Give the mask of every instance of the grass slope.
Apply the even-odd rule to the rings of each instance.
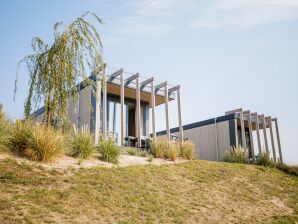
[[[193,161],[174,165],[152,166],[133,166],[122,168],[95,168],[64,171],[54,170],[46,170],[38,165],[18,164],[13,160],[8,159],[0,161],[0,223],[7,223],[107,223],[294,223],[298,218],[298,178],[287,175],[275,169],[238,164],[218,163],[203,161]]]

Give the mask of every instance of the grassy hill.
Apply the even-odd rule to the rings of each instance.
[[[157,166],[153,165],[124,167],[120,168],[97,168],[61,170],[53,169],[49,170],[39,165],[20,164],[11,159],[0,160],[0,217],[1,223],[63,223],[67,222],[78,223],[295,223],[298,219],[298,178],[287,175],[276,169],[249,165],[210,162],[204,161],[192,161],[178,164]]]

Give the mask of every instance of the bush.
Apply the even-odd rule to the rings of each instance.
[[[33,131],[33,126],[31,122],[26,120],[25,121],[17,120],[13,126],[11,130],[11,133],[9,138],[9,142],[8,144],[11,151],[21,156],[25,156],[25,152],[28,147],[30,142],[33,137],[32,135]]]
[[[165,158],[166,151],[168,147],[168,139],[165,137],[158,137],[152,145],[152,152],[155,158]]]
[[[92,134],[90,134],[89,129],[86,127],[88,126],[83,126],[81,130],[77,131],[74,127],[74,136],[71,142],[71,155],[75,157],[79,157],[85,159],[89,158],[94,152],[95,150],[94,139]]]
[[[57,158],[63,154],[64,145],[63,136],[50,127],[47,128],[41,125],[37,124],[33,124],[29,121],[22,121],[18,120],[13,126],[9,140],[9,146],[11,150],[21,156],[24,156],[31,160],[45,162],[53,162]]]
[[[171,159],[169,160],[175,161],[177,159],[179,152],[179,148],[180,150],[179,144],[174,142],[169,142],[168,147],[166,153],[166,158]]]
[[[270,153],[268,152],[262,152],[258,154],[258,159],[257,157],[256,164],[259,165],[264,166],[268,166],[272,165],[272,163],[270,159]]]
[[[1,151],[5,151],[7,150],[7,146],[9,141],[9,134],[10,124],[8,120],[6,118],[3,112],[2,111],[1,107],[2,107],[0,103],[0,153]]]
[[[116,164],[118,163],[119,156],[120,152],[115,144],[115,143],[113,140],[109,139],[110,140],[102,141],[100,142],[98,148],[98,152],[100,153],[103,160],[109,162]]]
[[[28,148],[25,149],[25,156],[35,161],[48,162],[53,162],[62,155],[63,155],[65,146],[64,141],[62,134],[61,134],[57,132],[51,127],[46,127],[39,125],[34,125],[32,133],[32,137],[28,143]]]
[[[188,141],[185,141],[181,142],[180,149],[180,154],[182,158],[186,159],[191,160],[195,158],[195,145],[191,142],[187,140]]]
[[[298,176],[298,168],[297,164],[295,167],[295,165],[293,166],[282,163],[276,163],[274,164],[276,168],[290,175]]]
[[[232,146],[234,147],[232,147],[226,151],[223,161],[233,163],[247,163],[248,160],[246,159],[248,158],[247,155],[246,151],[240,146],[236,147]]]
[[[166,137],[160,137],[156,139],[156,140],[152,145],[152,152],[155,158],[169,159],[173,161],[175,161],[179,154],[179,148],[180,150],[179,144],[168,140]]]

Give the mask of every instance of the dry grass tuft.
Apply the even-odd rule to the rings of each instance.
[[[77,130],[74,126],[74,135],[71,141],[71,145],[70,143],[71,149],[71,154],[72,156],[81,158],[86,159],[90,157],[95,151],[94,139],[87,126],[83,126],[80,130]]]
[[[180,153],[182,157],[182,158],[190,160],[195,159],[195,146],[191,141],[187,140],[188,141],[183,141],[180,146]]]
[[[34,124],[29,121],[22,121],[18,120],[13,126],[9,140],[9,146],[11,150],[19,155],[23,156],[34,161],[49,162],[53,162],[60,156],[64,153],[65,145],[63,136],[52,128],[43,126],[38,124]]]
[[[246,151],[241,146],[235,147],[234,146],[232,147],[226,151],[223,161],[225,162],[236,163],[247,163],[248,161],[248,157]]]
[[[97,146],[98,151],[101,155],[101,157],[104,161],[109,162],[116,164],[117,164],[119,159],[120,151],[115,144],[115,142],[111,139],[105,141],[104,140],[100,142],[98,148]]]

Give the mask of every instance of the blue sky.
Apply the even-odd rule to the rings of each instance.
[[[0,98],[8,115],[12,118],[22,117],[23,107],[28,88],[28,74],[22,68],[20,76],[16,101],[13,103],[13,90],[17,64],[20,59],[31,52],[31,38],[38,35],[50,44],[53,39],[53,26],[55,22],[62,21],[67,24],[86,11],[92,11],[104,19],[105,24],[98,26],[104,45],[104,57],[109,66],[124,69],[132,73],[139,72],[144,76],[152,76],[161,81],[167,80],[172,84],[182,85],[183,123],[185,124],[223,115],[225,111],[241,107],[273,116],[278,117],[285,160],[290,163],[298,163],[298,150],[296,141],[298,132],[298,121],[297,117],[298,103],[298,0],[193,0],[159,0],[98,1],[90,0],[40,1],[34,0],[23,1],[3,0],[0,3],[0,25],[1,29],[0,42],[1,79]],[[176,105],[173,101],[170,106],[172,127],[177,125]],[[164,129],[163,108],[158,108],[158,130]]]

